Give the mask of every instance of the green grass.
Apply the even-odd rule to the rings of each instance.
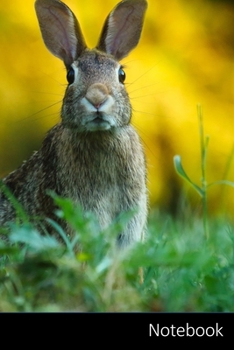
[[[43,236],[27,223],[22,226],[12,226],[10,232],[8,243],[2,241],[0,247],[1,260],[0,264],[0,311],[142,311],[204,311],[208,312],[223,311],[234,311],[234,235],[233,228],[223,222],[210,222],[210,239],[205,238],[202,220],[191,216],[189,220],[175,220],[168,216],[156,212],[151,215],[148,236],[144,243],[137,244],[134,248],[121,252],[117,252],[114,245],[114,235],[118,228],[114,226],[106,232],[97,232],[95,220],[91,217],[81,220],[80,208],[73,208],[72,214],[69,200],[60,200],[63,210],[69,217],[68,221],[74,225],[75,220],[79,231],[73,239],[66,238],[64,243],[54,237],[48,236]],[[144,282],[140,285],[139,272],[139,266],[144,269]],[[77,251],[77,242],[83,248]]]
[[[10,226],[9,230],[1,229],[0,252],[0,311],[97,311],[101,312],[144,311],[189,312],[193,311],[206,312],[234,312],[234,232],[232,224],[223,219],[209,218],[207,206],[208,196],[207,188],[212,185],[233,185],[233,183],[223,180],[208,185],[206,179],[206,165],[208,140],[204,135],[201,110],[199,111],[201,146],[201,186],[194,183],[183,169],[180,156],[175,156],[174,160],[176,172],[193,187],[201,197],[203,206],[202,217],[197,216],[193,207],[190,211],[188,205],[181,206],[181,215],[175,219],[158,211],[151,212],[146,240],[138,243],[130,249],[118,251],[115,245],[117,233],[121,231],[121,226],[125,226],[132,214],[126,214],[121,221],[104,231],[99,230],[95,218],[91,215],[84,216],[78,206],[74,206],[70,200],[53,196],[59,208],[57,215],[67,221],[74,229],[76,233],[73,237],[68,237],[62,229],[55,222],[49,221],[57,232],[57,236],[42,235],[32,225],[15,200],[13,203],[19,215],[18,221]],[[144,282],[140,283],[139,268],[144,270]],[[6,233],[8,240],[3,240]],[[2,188],[7,195],[7,189]]]

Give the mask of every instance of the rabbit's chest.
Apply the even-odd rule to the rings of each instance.
[[[74,162],[68,178],[64,175],[61,179],[61,190],[67,196],[73,198],[74,202],[79,202],[82,206],[84,210],[90,211],[100,212],[102,216],[108,215],[112,217],[116,215],[124,201],[124,197],[128,196],[128,192],[125,189],[126,182],[130,176],[130,172],[124,170],[119,157],[107,153],[101,157],[98,153],[95,157],[95,154],[88,158],[79,158]],[[68,169],[63,168],[67,174]]]
[[[92,160],[88,166],[77,164],[76,170],[74,174],[73,184],[69,183],[70,190],[72,194],[72,196],[85,203],[90,203],[90,205],[95,205],[95,203],[108,202],[113,205],[117,200],[122,190],[121,181],[121,175],[119,169],[118,162],[114,162],[107,157],[106,161],[101,160],[97,158]]]
[[[97,217],[101,226],[102,227],[107,227],[121,210],[121,204],[124,193],[122,186],[119,185],[119,173],[116,168],[112,167],[111,170],[106,163],[104,166],[97,166],[97,164],[90,165],[88,168],[77,166],[77,170],[74,174],[73,181],[67,184],[68,196],[72,198],[76,203],[80,204],[84,211],[89,212],[93,212]]]
[[[135,208],[141,194],[141,188],[144,187],[144,163],[143,154],[138,150],[139,144],[137,138],[133,145],[131,139],[136,136],[129,127],[119,138],[107,137],[100,142],[99,138],[94,135],[92,139],[88,138],[81,139],[81,135],[76,135],[80,138],[74,147],[70,147],[71,143],[64,142],[62,156],[59,160],[59,168],[57,172],[58,186],[59,186],[58,193],[65,197],[72,198],[74,202],[79,203],[82,207],[84,211],[90,211],[96,213],[103,227],[108,224],[122,212]],[[132,132],[131,137],[127,134]]]

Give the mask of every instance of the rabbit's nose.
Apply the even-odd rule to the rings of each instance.
[[[107,89],[106,86],[100,83],[97,83],[90,86],[87,91],[85,97],[96,109],[100,108],[100,107],[107,99],[109,94]]]

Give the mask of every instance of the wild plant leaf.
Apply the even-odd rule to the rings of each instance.
[[[104,271],[109,268],[113,261],[110,257],[106,256],[103,259],[96,268],[96,272],[99,274],[103,272]]]
[[[46,221],[50,223],[50,224],[59,234],[65,243],[68,251],[69,251],[69,253],[73,254],[73,248],[72,244],[69,239],[69,238],[66,234],[63,229],[58,223],[53,220],[49,218],[47,218]]]
[[[11,246],[4,245],[0,246],[0,257],[2,257],[4,255],[10,255],[17,254],[18,250],[17,248],[12,246]]]
[[[203,190],[201,188],[191,181],[191,180],[188,176],[183,168],[181,161],[181,157],[179,155],[175,155],[177,156],[174,156],[174,166],[177,173],[185,180],[190,183],[190,184],[199,194],[202,198],[204,195]]]
[[[29,225],[23,225],[22,227],[14,226],[12,227],[12,231],[10,235],[9,236],[10,241],[14,243],[22,243],[35,250],[38,251],[46,249],[57,248],[60,246],[59,242],[54,238],[56,237],[48,236],[42,236],[37,230],[33,228]]]
[[[17,220],[19,219],[26,223],[30,222],[29,221],[28,217],[22,206],[19,202],[15,197],[9,188],[5,184],[1,179],[0,182],[0,189],[9,200],[14,208],[17,214]]]
[[[220,180],[213,182],[206,186],[209,187],[210,187],[214,185],[227,185],[233,187],[234,187],[234,182],[227,180]]]

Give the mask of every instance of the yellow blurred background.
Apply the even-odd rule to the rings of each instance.
[[[199,127],[197,113],[197,103],[201,104],[203,109],[205,134],[210,136],[207,164],[207,181],[210,182],[226,178],[234,181],[234,165],[232,161],[234,121],[234,1],[202,0],[148,0],[149,5],[141,40],[138,46],[123,62],[126,67],[127,80],[126,85],[131,98],[134,110],[133,123],[141,135],[146,151],[151,205],[173,213],[178,211],[181,193],[185,193],[186,197],[195,209],[199,208],[200,200],[195,192],[178,177],[173,166],[173,156],[177,154],[181,155],[184,167],[189,176],[199,185],[201,180]],[[43,43],[35,13],[33,0],[0,2],[0,102],[0,178],[17,167],[35,150],[39,148],[46,131],[60,120],[59,114],[66,83],[66,74],[62,62],[50,54]],[[78,17],[88,45],[94,47],[97,42],[105,17],[118,1],[114,0],[65,0],[66,3]],[[228,213],[232,217],[234,201],[234,188],[217,186],[211,188],[208,193],[210,214]]]

